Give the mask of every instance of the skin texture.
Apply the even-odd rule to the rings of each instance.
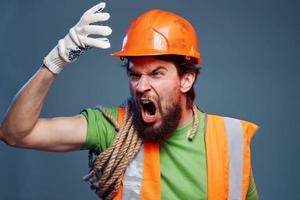
[[[67,151],[78,150],[85,141],[86,136],[87,124],[85,117],[81,115],[78,115],[70,117],[62,117],[46,119],[39,118],[42,107],[44,103],[44,100],[52,84],[56,77],[53,73],[49,71],[46,67],[42,66],[24,86],[23,86],[14,99],[10,107],[0,128],[0,139],[9,145],[14,147],[18,147],[36,149],[48,151]]]
[[[195,79],[195,74],[193,73],[187,74],[179,77],[176,67],[173,63],[148,57],[136,58],[130,59],[130,64],[128,70],[128,74],[130,78],[130,90],[136,106],[135,113],[134,111],[135,124],[141,137],[147,140],[161,142],[169,137],[172,132],[178,127],[183,125],[192,119],[191,109],[186,108],[186,93],[191,87]],[[151,100],[156,106],[156,112],[151,123],[146,122],[142,105],[143,100]]]
[[[49,71],[46,67],[42,66],[24,86],[23,86],[14,99],[10,107],[0,128],[0,139],[9,145],[15,147],[28,148],[49,151],[59,151],[59,152],[79,150],[85,142],[87,130],[87,121],[83,115],[77,115],[69,117],[60,117],[44,119],[39,117],[45,99],[52,84],[55,79],[56,75]],[[133,77],[129,80],[132,97],[136,97],[139,94],[149,90],[151,95],[156,98],[159,95],[162,113],[166,113],[168,102],[170,99],[170,95],[179,101],[182,109],[182,114],[177,126],[179,127],[192,120],[192,111],[186,107],[186,98],[184,93],[190,89],[195,78],[193,73],[185,75],[180,78],[177,75],[175,66],[170,62],[162,61],[149,57],[133,59],[130,68],[141,74],[137,80]],[[162,64],[166,69],[161,70],[169,76],[162,76],[158,73],[157,75],[150,75],[150,70]],[[159,114],[157,120],[154,124],[155,127],[163,123]]]

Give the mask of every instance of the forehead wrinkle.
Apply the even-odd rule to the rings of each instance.
[[[160,66],[158,66],[153,69],[146,70],[142,72],[141,72],[137,70],[131,69],[133,68],[128,68],[127,72],[132,73],[140,74],[144,74],[148,75],[160,70],[163,70],[168,71],[168,69],[164,66],[158,65]],[[146,69],[148,69],[147,67]]]
[[[169,63],[160,62],[160,60],[155,60],[157,61],[148,61],[134,62],[130,62],[129,65],[128,69],[133,72],[143,72],[147,74],[155,71],[161,69],[165,69],[163,70],[169,71],[167,65],[169,65]]]

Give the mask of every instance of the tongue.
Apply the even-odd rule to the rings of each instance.
[[[156,120],[156,115],[152,115],[147,111],[143,111],[142,114],[143,121],[146,123],[154,123]]]

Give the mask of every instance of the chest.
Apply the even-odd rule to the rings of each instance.
[[[199,134],[192,142],[187,140],[183,141],[182,138],[173,138],[159,147],[159,163],[149,163],[152,165],[160,165],[152,168],[158,168],[160,172],[153,172],[159,174],[161,185],[161,191],[160,189],[162,199],[207,199],[207,188],[206,155],[204,140]],[[125,174],[123,197],[126,199],[132,198],[139,199],[142,187],[142,181],[144,174],[144,163],[147,163],[144,153],[144,146],[128,167]]]

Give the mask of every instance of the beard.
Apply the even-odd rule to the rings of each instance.
[[[161,104],[158,104],[158,112],[160,112],[161,116],[161,121],[160,125],[155,127],[155,125],[153,124],[147,124],[143,122],[141,114],[141,110],[138,104],[135,100],[132,101],[133,122],[138,134],[143,141],[148,142],[155,142],[162,143],[168,139],[177,128],[180,120],[181,119],[182,109],[179,103],[174,101],[170,103],[169,104],[166,108],[163,112],[162,109]]]

